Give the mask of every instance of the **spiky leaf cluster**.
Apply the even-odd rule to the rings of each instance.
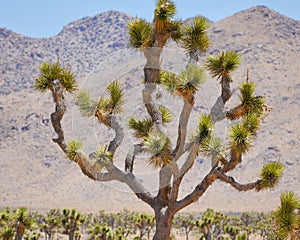
[[[107,164],[112,162],[113,160],[113,154],[111,152],[107,151],[106,147],[102,146],[99,146],[99,148],[97,150],[94,154],[95,158],[97,159],[100,164],[101,165],[103,166]]]
[[[249,113],[243,118],[242,123],[243,128],[244,128],[250,133],[252,137],[256,137],[258,131],[260,126],[260,118],[255,114]]]
[[[274,189],[278,184],[283,174],[284,168],[283,164],[279,162],[270,162],[263,166],[263,167],[260,174],[261,188],[264,189]]]
[[[280,199],[281,203],[280,205],[275,212],[275,220],[277,227],[277,235],[283,239],[287,239],[290,235],[291,239],[295,236],[299,235],[300,231],[300,212],[299,214],[300,207],[300,200],[296,194],[292,192],[285,192],[281,194]]]
[[[182,36],[181,40],[183,47],[188,55],[197,61],[201,54],[207,51],[210,45],[210,42],[208,36],[206,32],[209,27],[209,25],[206,18],[197,16],[193,19],[193,23],[192,24],[188,24],[183,28],[182,32]]]
[[[129,120],[129,125],[130,129],[134,130],[134,136],[138,138],[143,138],[147,136],[150,131],[150,130],[153,125],[153,123],[151,119],[149,118],[141,120],[137,120],[132,116]]]
[[[210,72],[213,78],[214,77],[215,77],[224,81],[226,80],[230,81],[230,76],[233,71],[237,69],[237,68],[240,64],[240,57],[237,52],[233,51],[223,51],[220,53],[218,53],[214,56],[209,56],[207,60],[205,65],[206,67]]]
[[[97,106],[97,103],[92,100],[90,95],[89,91],[81,91],[76,95],[75,100],[75,104],[79,106],[79,109],[82,115],[82,116],[89,117],[94,115],[95,114],[95,110]]]
[[[255,83],[251,82],[243,82],[239,88],[240,92],[239,98],[241,102],[242,106],[245,110],[246,113],[252,113],[260,115],[262,115],[263,111],[263,108],[265,103],[265,99],[261,96],[256,96],[254,93],[255,87]]]
[[[99,122],[104,124],[110,127],[110,123],[107,118],[109,115],[114,114],[119,114],[124,109],[122,109],[124,102],[124,94],[119,83],[120,82],[114,81],[107,86],[106,91],[107,92],[109,96],[104,96],[100,97],[97,103],[96,102],[95,115],[97,117]]]
[[[218,162],[220,159],[225,158],[226,154],[226,149],[224,143],[220,138],[212,136],[213,137],[206,138],[201,144],[200,152],[204,154],[205,156],[210,157],[211,157],[213,162]]]
[[[171,20],[175,15],[176,13],[176,6],[174,2],[169,0],[157,0],[156,5],[156,7],[154,11],[154,17],[156,20],[163,21]]]
[[[171,94],[177,94],[186,98],[190,96],[195,94],[201,85],[201,84],[205,82],[206,78],[207,77],[205,72],[204,69],[199,66],[191,64],[190,64],[178,75],[174,74],[176,73],[171,73],[167,71],[161,71],[160,74],[159,84],[160,84],[164,85],[167,91]]]
[[[213,123],[209,115],[203,115],[199,118],[198,122],[198,126],[197,129],[193,132],[192,139],[196,144],[200,145],[208,138],[210,138],[213,130]]]
[[[143,138],[147,137],[153,125],[152,119],[150,118],[143,119],[141,120],[137,120],[133,115],[129,120],[129,128],[133,130],[134,130],[134,136],[138,138]],[[161,113],[162,117],[162,123],[164,124],[172,121],[172,116],[169,109],[163,106],[159,106],[158,109]]]
[[[129,45],[133,48],[143,48],[150,47],[151,45],[151,39],[153,31],[150,23],[143,19],[134,19],[128,23],[129,39]]]
[[[161,133],[152,132],[151,131],[145,139],[143,143],[145,151],[146,151],[151,154],[151,156],[149,160],[149,163],[155,167],[161,167],[168,164],[170,162],[171,158],[171,143],[169,137]]]
[[[248,152],[251,146],[252,135],[242,123],[237,123],[239,124],[232,125],[229,130],[230,146],[231,151],[242,154]]]
[[[69,141],[67,144],[67,156],[70,160],[74,161],[76,157],[78,150],[82,148],[83,145],[81,140],[76,139]]]
[[[179,76],[178,87],[177,91],[181,93],[184,96],[188,94],[195,94],[196,92],[199,88],[202,83],[204,83],[206,76],[204,69],[198,66],[191,64],[189,64],[185,70],[181,72]]]
[[[40,73],[36,79],[35,82],[35,89],[39,91],[44,92],[47,90],[53,90],[53,83],[55,80],[59,80],[64,90],[71,93],[77,90],[77,84],[75,80],[75,75],[69,69],[65,68],[63,68],[60,64],[58,60],[56,63],[44,63],[39,67],[40,71]]]
[[[124,102],[124,94],[118,81],[114,81],[108,85],[106,89],[110,96],[109,103],[109,108],[111,109],[111,113],[116,114],[121,113],[123,109],[122,109]]]
[[[162,122],[163,124],[168,123],[172,121],[172,115],[169,109],[164,106],[160,105],[159,107],[158,105],[158,110],[159,110],[162,116]]]

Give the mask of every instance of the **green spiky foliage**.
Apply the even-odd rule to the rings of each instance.
[[[261,184],[260,184],[262,189],[274,189],[279,183],[280,179],[281,179],[283,174],[284,168],[283,164],[279,162],[271,162],[264,165],[260,173],[260,180]]]
[[[106,89],[110,96],[109,107],[111,109],[111,113],[116,114],[121,113],[123,109],[122,109],[124,102],[124,94],[118,81],[114,81],[108,85]]]
[[[118,81],[114,81],[107,86],[106,93],[110,96],[103,96],[99,98],[98,102],[91,101],[89,94],[83,91],[77,95],[77,105],[79,105],[80,111],[88,116],[92,116],[93,113],[97,117],[99,122],[104,124],[109,127],[111,127],[108,119],[107,118],[109,115],[122,113],[123,109],[124,99],[124,94]],[[94,108],[94,113],[92,112]]]
[[[280,199],[281,203],[280,205],[275,212],[275,221],[277,228],[277,235],[282,239],[299,239],[300,233],[300,212],[299,214],[300,206],[300,200],[298,196],[294,193],[292,192],[285,192],[281,194]]]
[[[204,156],[211,157],[212,161],[212,165],[214,165],[220,161],[225,158],[226,154],[226,149],[224,143],[220,138],[212,136],[213,137],[206,138],[201,144],[200,152],[203,153]]]
[[[149,164],[154,166],[155,167],[161,167],[166,165],[170,162],[171,158],[171,144],[170,139],[166,135],[159,133],[154,132],[150,132],[146,138],[145,139],[143,143],[145,151],[152,155],[149,159]]]
[[[101,165],[105,165],[109,163],[113,162],[113,154],[111,152],[107,151],[106,147],[102,146],[99,146],[99,147],[95,153],[95,156],[97,160],[98,160]]]
[[[194,95],[197,91],[202,83],[204,83],[207,76],[203,68],[200,67],[192,64],[189,64],[185,70],[180,73],[178,80],[178,84],[177,91],[183,96],[185,96]]]
[[[251,134],[243,124],[239,123],[236,123],[238,124],[233,125],[229,128],[230,148],[233,152],[242,154],[248,152],[251,146],[252,136]]]
[[[186,98],[188,98],[196,93],[201,85],[205,82],[207,76],[204,69],[199,66],[191,64],[189,64],[179,75],[166,71],[160,71],[160,78],[158,83],[164,86],[169,93],[173,95],[177,94]]]
[[[53,84],[55,80],[59,80],[64,90],[71,93],[77,90],[77,84],[75,80],[75,75],[69,69],[65,68],[60,65],[59,61],[55,62],[57,63],[45,63],[41,64],[40,68],[40,73],[36,79],[35,82],[35,86],[34,84],[35,89],[41,92],[45,92],[47,90],[53,90]]]
[[[182,33],[181,29],[182,25],[182,21],[172,19],[175,15],[176,11],[176,6],[173,1],[165,0],[158,0],[156,3],[156,7],[154,13],[154,19],[152,24],[145,20],[136,18],[128,23],[129,45],[133,48],[145,49],[146,48],[153,47],[156,38],[159,38],[159,42],[156,47],[162,48],[170,38],[177,42],[181,39]]]
[[[156,7],[154,11],[154,18],[153,22],[154,22],[155,33],[157,34],[166,33],[172,26],[172,20],[176,13],[176,6],[173,1],[167,0],[157,0],[156,5]]]
[[[239,88],[240,92],[239,98],[240,100],[245,113],[249,113],[258,114],[260,117],[263,113],[263,108],[265,103],[265,99],[261,96],[258,96],[254,95],[255,85],[255,83],[253,82],[243,82]]]
[[[193,19],[193,23],[192,24],[188,24],[183,28],[181,41],[184,49],[189,56],[197,61],[201,54],[207,51],[210,45],[210,42],[208,36],[206,32],[209,27],[209,25],[206,18],[198,16]]]
[[[192,137],[192,142],[193,140],[196,144],[200,145],[208,138],[210,138],[213,130],[213,123],[211,120],[210,116],[206,115],[201,115],[198,121],[198,125],[197,129],[193,132]]]
[[[210,72],[212,76],[212,77],[216,77],[217,79],[221,79],[221,83],[225,81],[229,81],[228,82],[232,81],[230,76],[233,71],[237,69],[240,64],[240,57],[237,52],[233,51],[223,51],[220,53],[218,53],[214,56],[210,56],[208,57],[205,65],[206,67]]]
[[[158,110],[159,110],[162,116],[162,123],[165,124],[163,123],[168,123],[172,121],[172,115],[169,109],[164,106],[160,105],[159,107],[158,105]]]
[[[177,93],[177,92],[179,80],[178,76],[174,73],[165,70],[161,70],[160,73],[160,77],[158,82],[156,83],[159,84],[160,84],[164,86],[167,92],[168,92],[172,95],[178,94]]]
[[[74,161],[77,155],[78,150],[82,148],[83,146],[82,141],[78,139],[73,139],[75,140],[70,140],[67,144],[67,156],[70,160]]]
[[[1,239],[9,240],[13,240],[14,238],[15,232],[13,228],[8,226],[6,226],[1,232],[0,230],[0,235]]]
[[[242,124],[243,129],[244,128],[250,133],[252,137],[256,137],[258,131],[260,126],[260,119],[257,114],[248,113],[243,119],[241,124]]]
[[[150,47],[151,45],[151,37],[153,32],[151,24],[147,21],[143,19],[140,19],[136,18],[128,23],[129,44],[132,48],[143,48]]]
[[[89,91],[81,91],[76,95],[75,100],[75,104],[79,106],[79,109],[82,115],[82,116],[89,117],[94,115],[95,114],[95,110],[97,106],[97,103],[92,100],[90,95]]]
[[[138,138],[143,138],[147,137],[153,125],[151,118],[141,119],[143,120],[137,120],[133,115],[129,120],[129,128],[133,130],[134,130],[134,136]],[[159,106],[158,109],[161,112],[162,116],[162,123],[164,124],[172,121],[172,116],[169,109],[163,106]]]
[[[13,211],[13,216],[15,232],[15,239],[22,239],[26,229],[29,230],[33,230],[31,229],[36,228],[36,220],[37,219],[33,218],[32,213],[30,213],[26,207],[20,207],[22,208],[18,208]]]
[[[157,0],[156,3],[156,7],[154,11],[154,13],[155,19],[165,21],[172,19],[175,16],[176,12],[176,6],[173,1],[167,0]]]
[[[145,138],[148,134],[150,130],[153,125],[152,120],[149,118],[141,120],[137,120],[132,116],[129,120],[129,128],[133,130],[134,130],[134,136],[138,138]]]

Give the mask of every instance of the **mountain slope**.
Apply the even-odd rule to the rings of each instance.
[[[25,205],[32,208],[45,209],[57,207],[74,207],[83,211],[112,210],[119,210],[125,207],[140,210],[146,207],[126,188],[114,183],[103,184],[94,182],[88,179],[81,173],[76,165],[68,161],[51,139],[54,135],[49,120],[49,115],[54,107],[49,94],[42,95],[33,91],[33,82],[38,73],[38,66],[45,61],[56,61],[58,56],[63,65],[67,65],[75,72],[81,88],[90,89],[95,97],[101,95],[107,82],[118,79],[126,90],[127,101],[126,116],[140,111],[141,97],[136,94],[139,88],[144,60],[139,52],[128,49],[127,23],[132,17],[112,10],[92,17],[85,18],[69,23],[57,36],[43,39],[33,39],[12,32],[6,29],[0,29],[0,70],[1,74],[0,89],[0,166],[1,180],[0,207]],[[284,162],[286,169],[283,180],[279,187],[273,192],[258,193],[254,192],[238,193],[225,184],[216,183],[200,201],[188,210],[202,210],[209,207],[226,211],[271,210],[278,204],[280,191],[292,190],[299,194],[300,184],[299,172],[300,166],[300,139],[298,127],[300,119],[300,63],[300,22],[286,17],[263,6],[259,6],[241,12],[214,23],[208,31],[212,44],[208,54],[223,50],[235,50],[242,54],[242,65],[234,75],[234,87],[235,95],[240,82],[244,80],[248,68],[250,73],[250,81],[257,83],[257,93],[267,97],[267,104],[274,109],[264,121],[254,148],[245,158],[241,166],[231,174],[242,182],[256,180],[259,170],[264,163],[274,160]],[[81,119],[72,101],[72,96],[68,96],[68,111],[63,123],[68,139],[84,135],[87,151],[92,151],[97,144],[105,144],[114,134],[97,125],[93,120]],[[220,91],[217,80],[209,79],[199,92],[194,117],[210,109]],[[186,63],[186,59],[181,48],[170,42],[163,59],[163,68],[178,72]],[[181,193],[182,196],[191,190],[209,168],[209,164],[203,159],[199,158],[193,171],[188,175]],[[141,162],[137,164],[138,175],[151,190],[155,190],[153,179],[158,173]],[[122,155],[127,153],[126,144],[120,148],[118,164],[123,168]],[[223,135],[229,123],[223,122],[218,125]],[[237,95],[229,102],[229,106],[233,106],[237,100]],[[173,114],[177,117],[176,104],[172,103],[175,107]],[[124,198],[128,202],[123,204]],[[133,141],[130,137],[127,142]]]

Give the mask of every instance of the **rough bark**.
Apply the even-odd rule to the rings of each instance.
[[[22,222],[18,222],[17,225],[16,234],[14,240],[22,240],[23,236],[25,232],[25,226]]]
[[[155,233],[153,239],[154,240],[169,240],[170,238],[172,224],[172,220],[174,216],[174,212],[172,212],[170,211],[170,207],[164,207],[158,206],[153,210],[155,211],[156,227]]]

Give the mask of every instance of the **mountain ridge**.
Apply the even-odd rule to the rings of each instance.
[[[50,94],[41,95],[33,90],[33,83],[38,74],[38,68],[41,63],[47,61],[54,62],[59,57],[61,63],[74,71],[81,87],[90,89],[96,97],[104,89],[105,81],[120,80],[130,98],[136,94],[135,89],[139,87],[144,61],[141,53],[128,48],[127,21],[132,19],[128,14],[109,11],[104,13],[74,21],[64,27],[58,35],[45,39],[24,37],[9,30],[0,29],[0,71],[1,75],[0,90],[0,111],[2,115],[0,119],[0,175],[5,176],[1,180],[0,207],[12,206],[17,207],[21,205],[41,209],[59,207],[72,207],[86,211],[96,211],[102,208],[113,211],[122,208],[144,209],[145,205],[140,202],[126,189],[117,185],[96,183],[86,178],[74,163],[67,161],[64,155],[51,140],[54,134],[50,123],[49,114],[54,108]],[[285,175],[279,187],[272,192],[257,193],[253,192],[237,193],[228,186],[218,183],[209,190],[207,195],[189,209],[194,210],[212,207],[216,209],[232,211],[255,210],[271,210],[278,204],[280,191],[293,190],[299,194],[300,184],[299,172],[300,166],[300,138],[298,128],[300,117],[300,86],[299,81],[300,21],[291,19],[265,7],[259,6],[240,12],[216,22],[212,22],[208,32],[212,45],[207,54],[202,57],[224,50],[235,50],[242,55],[242,64],[234,75],[233,91],[235,96],[229,103],[229,107],[234,105],[237,98],[237,89],[249,69],[249,79],[257,84],[257,93],[266,97],[267,103],[274,109],[263,122],[261,130],[255,144],[255,149],[247,155],[240,167],[231,174],[243,183],[256,177],[262,165],[268,161],[281,161],[286,167]],[[67,136],[72,137],[95,130],[99,141],[110,139],[112,133],[104,129],[99,129],[92,121],[84,119],[75,123],[73,117],[77,114],[71,96],[67,96],[69,110],[63,122]],[[205,104],[201,103],[195,106],[195,115],[211,107],[219,93],[218,81],[209,78],[196,100],[207,99]],[[166,49],[167,55],[162,59],[167,63],[164,67],[176,70],[185,65],[183,50],[171,42]],[[182,189],[181,194],[184,195],[193,188],[194,181],[199,180],[199,169],[207,170],[207,163],[202,159],[198,159],[195,170],[190,173],[185,181],[186,189]],[[144,172],[145,165],[138,166],[141,177],[149,177],[148,172]],[[128,101],[130,111],[136,108],[132,102]],[[91,128],[84,128],[85,123],[91,124]],[[226,121],[221,127],[226,127]],[[127,204],[122,204],[124,198]],[[152,185],[143,179],[146,184]],[[122,161],[119,166],[123,168]]]

